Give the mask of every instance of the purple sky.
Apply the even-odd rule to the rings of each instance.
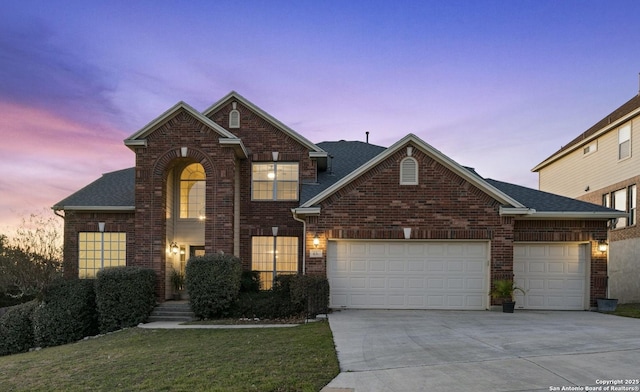
[[[387,147],[411,131],[459,163],[476,169],[482,176],[537,188],[537,177],[530,169],[637,93],[640,67],[640,36],[637,23],[640,7],[639,1],[333,1],[69,1],[5,1],[0,14],[0,212],[0,234],[9,230],[27,213],[40,212],[109,171],[134,166],[134,154],[121,142],[181,99],[201,111],[233,89],[315,143],[328,140],[363,140],[367,130],[373,143]]]

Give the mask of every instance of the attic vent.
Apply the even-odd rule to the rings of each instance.
[[[418,164],[415,158],[410,157],[406,157],[401,161],[400,174],[400,185],[418,185]]]
[[[234,108],[230,111],[229,116],[229,128],[240,128],[240,114],[238,110],[236,108],[236,102],[233,102],[232,107]]]

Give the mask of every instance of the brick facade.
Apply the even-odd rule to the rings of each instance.
[[[168,248],[178,225],[173,224],[177,191],[173,182],[178,171],[189,163],[201,163],[206,177],[206,217],[197,230],[203,230],[205,253],[235,253],[242,259],[244,269],[251,269],[252,236],[272,236],[271,227],[278,226],[278,236],[299,237],[299,271],[309,274],[326,275],[326,251],[320,259],[308,257],[316,234],[320,240],[319,248],[326,250],[328,241],[342,239],[400,240],[404,238],[403,228],[412,228],[411,240],[481,240],[490,243],[491,280],[513,278],[514,242],[591,242],[591,303],[606,293],[606,256],[597,251],[597,240],[607,237],[607,220],[533,220],[500,215],[501,203],[485,189],[477,186],[474,178],[466,177],[424,150],[414,141],[390,151],[390,155],[321,201],[319,216],[305,216],[305,224],[293,218],[291,210],[300,206],[300,201],[253,201],[251,193],[252,162],[274,162],[272,152],[278,152],[277,162],[299,162],[299,184],[317,183],[317,160],[310,158],[310,145],[232,96],[203,118],[182,106],[138,138],[147,145],[131,144],[136,156],[135,179],[135,212],[99,213],[65,211],[65,259],[76,265],[65,269],[66,276],[78,276],[78,231],[97,231],[97,222],[106,222],[106,231],[127,232],[127,264],[154,269],[157,274],[156,295],[161,302],[167,294],[165,285],[169,258]],[[419,185],[399,185],[401,161],[407,156],[407,147],[412,147],[412,156],[418,163]],[[209,120],[241,139],[247,156],[220,142],[222,135]],[[234,109],[240,111],[240,128],[229,128],[229,112]]]

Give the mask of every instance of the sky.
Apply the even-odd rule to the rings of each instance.
[[[539,182],[532,168],[639,92],[640,44],[637,21],[640,1],[545,0],[337,1],[184,1],[152,0],[120,1],[4,0],[0,20],[0,234],[9,232],[29,213],[53,214],[49,207],[108,172],[134,166],[134,154],[122,142],[180,100],[201,111],[234,90],[311,141],[364,140],[368,130],[370,143],[387,147],[411,132],[460,164],[472,167],[482,176],[535,188]]]

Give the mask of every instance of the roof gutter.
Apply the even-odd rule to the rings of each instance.
[[[135,211],[135,206],[61,206],[57,205],[52,207],[56,212],[61,210],[66,211],[70,210],[77,211],[93,211],[110,212]]]

